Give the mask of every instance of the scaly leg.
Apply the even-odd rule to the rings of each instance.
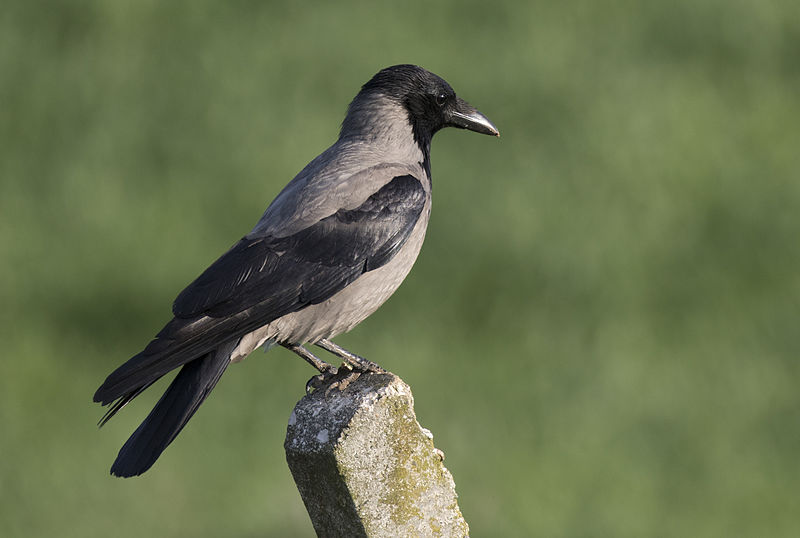
[[[386,373],[386,371],[377,364],[362,357],[350,352],[327,339],[321,339],[314,344],[339,357],[344,361],[352,366],[358,371],[363,372]]]
[[[314,389],[322,385],[327,378],[334,376],[338,373],[338,368],[318,358],[305,348],[297,344],[280,344],[284,347],[292,351],[298,355],[319,371],[321,374],[313,377],[306,383],[306,392],[309,393]]]

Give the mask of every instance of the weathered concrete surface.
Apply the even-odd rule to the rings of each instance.
[[[468,535],[468,526],[458,507],[453,478],[443,464],[443,453],[434,447],[431,434],[417,423],[411,390],[399,377],[388,374],[363,374],[343,390],[323,386],[298,402],[290,418],[285,445],[287,461],[318,536],[323,537],[422,537],[433,536],[462,537]]]

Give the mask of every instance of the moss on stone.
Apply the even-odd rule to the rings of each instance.
[[[335,521],[337,516],[355,518],[366,536],[467,536],[468,528],[458,507],[454,483],[429,437],[417,422],[413,407],[413,397],[408,386],[392,374],[370,374],[362,376],[343,391],[321,389],[297,404],[287,435],[287,459],[318,533],[328,535],[331,530],[353,529],[352,522]],[[329,530],[322,533],[320,524]],[[327,436],[318,435],[325,429]]]

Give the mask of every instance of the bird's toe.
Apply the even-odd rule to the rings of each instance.
[[[324,386],[339,375],[340,370],[335,366],[325,363],[326,367],[324,371],[319,374],[312,377],[306,382],[306,393],[310,394],[314,391]],[[345,369],[349,371],[349,367]]]

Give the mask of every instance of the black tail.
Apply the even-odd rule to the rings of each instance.
[[[226,345],[221,348],[184,365],[156,406],[123,446],[111,468],[111,474],[121,477],[128,477],[140,475],[149,469],[169,444],[173,441],[215,386],[230,362],[231,345]],[[139,394],[140,390],[128,400]]]

